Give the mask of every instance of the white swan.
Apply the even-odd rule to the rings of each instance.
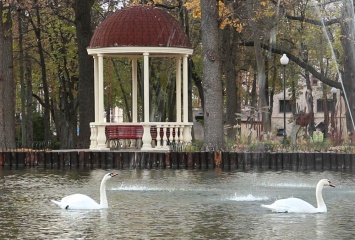
[[[307,202],[303,200],[298,198],[294,198],[280,199],[269,205],[261,205],[261,206],[269,209],[275,212],[299,213],[320,213],[327,212],[327,208],[325,203],[323,199],[322,192],[323,186],[325,186],[336,187],[329,180],[325,179],[321,179],[318,183],[316,187],[317,208],[316,208]]]
[[[67,196],[63,198],[59,201],[51,200],[52,202],[56,204],[63,209],[99,209],[108,208],[108,203],[106,193],[106,181],[111,178],[117,175],[117,173],[106,173],[101,182],[100,189],[100,205],[91,198],[85,195],[81,194],[75,194]]]

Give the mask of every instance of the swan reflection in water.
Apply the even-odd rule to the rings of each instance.
[[[302,213],[322,213],[327,212],[327,208],[322,195],[323,186],[326,186],[335,187],[332,183],[332,182],[326,179],[321,179],[318,183],[316,187],[316,193],[317,207],[315,207],[303,200],[298,198],[294,198],[280,199],[269,205],[261,205],[261,206],[269,209],[273,211],[273,212]]]

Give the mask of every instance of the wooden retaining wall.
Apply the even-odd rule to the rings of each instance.
[[[355,154],[347,153],[303,153],[299,152],[295,153],[269,152],[194,152],[132,152],[110,151],[60,151],[38,152],[0,152],[0,166],[15,168],[28,167],[61,168],[77,168],[81,167],[94,168],[137,169],[210,169],[219,168],[229,170],[237,169],[246,170],[256,169],[285,170],[292,170],[296,171],[313,170],[319,171],[328,170],[351,170],[355,169]]]

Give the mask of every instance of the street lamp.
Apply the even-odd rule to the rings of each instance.
[[[286,66],[289,62],[289,59],[286,54],[282,54],[284,55],[280,58],[280,62],[283,66],[283,82],[284,100],[284,123],[283,140],[284,145],[286,142],[287,137],[286,130],[286,82],[285,78],[286,72]]]

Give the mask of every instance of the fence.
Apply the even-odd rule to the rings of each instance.
[[[212,152],[146,152],[100,151],[62,150],[60,151],[6,152],[0,152],[0,166],[13,168],[32,167],[57,168],[104,168],[127,169],[215,169],[234,170],[232,169],[249,170],[255,169],[262,170],[270,170],[319,171],[334,170],[339,171],[355,169],[355,154],[347,153],[321,153],[315,152],[311,153],[299,152],[225,152],[218,151]]]

